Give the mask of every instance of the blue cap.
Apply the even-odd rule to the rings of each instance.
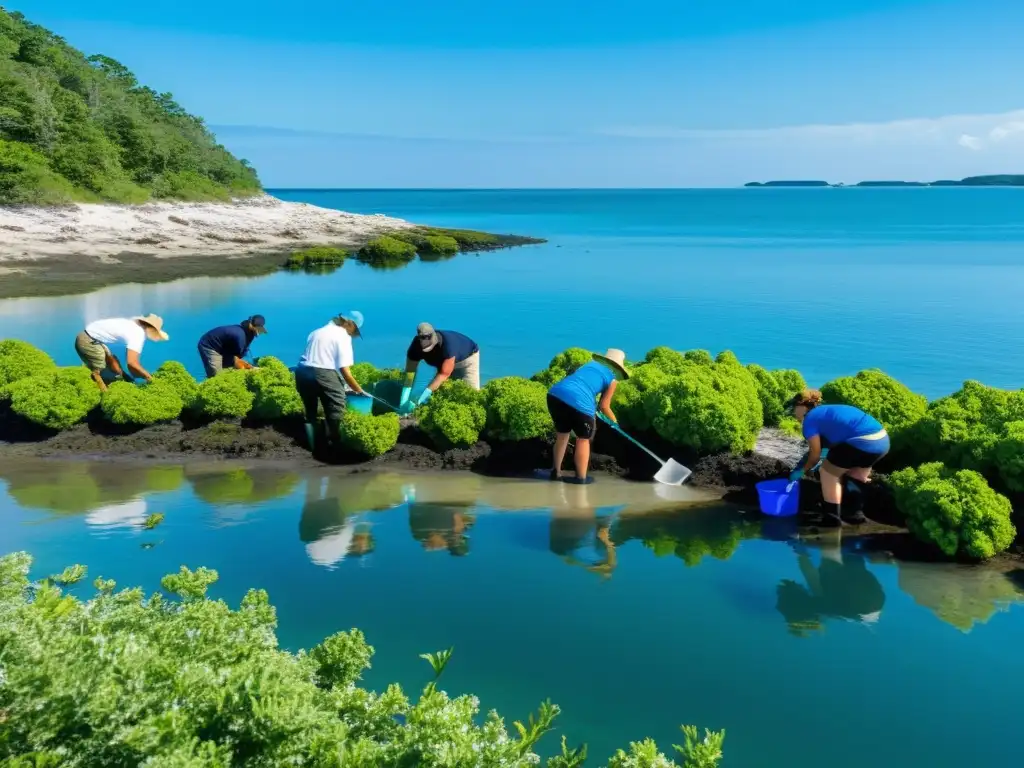
[[[350,310],[342,313],[342,317],[349,319],[355,324],[357,328],[362,328],[364,321],[364,317],[362,313],[356,310]]]

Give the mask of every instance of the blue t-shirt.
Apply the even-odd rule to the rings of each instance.
[[[233,364],[235,358],[244,357],[248,352],[251,341],[247,332],[240,324],[236,324],[212,329],[202,336],[199,342],[199,346],[207,348],[220,354],[229,364]]]
[[[616,378],[610,369],[604,365],[595,361],[587,363],[579,368],[576,372],[566,377],[551,387],[549,394],[588,416],[594,416],[596,412],[596,398],[604,393]]]
[[[847,405],[821,405],[810,410],[804,418],[802,429],[805,440],[820,435],[825,446],[832,446],[844,442],[848,443],[862,437],[880,432],[884,428],[877,420],[856,407]],[[854,446],[867,450],[874,441],[858,441]]]
[[[431,351],[424,352],[418,339],[414,339],[407,351],[408,359],[414,361],[423,361],[439,370],[444,361],[454,357],[456,363],[461,363],[480,350],[479,347],[472,339],[459,332],[439,330],[440,342]]]

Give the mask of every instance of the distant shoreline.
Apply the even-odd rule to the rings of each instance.
[[[829,187],[840,188],[919,187],[969,187],[973,188],[984,187],[1024,187],[1024,175],[990,175],[968,177],[958,180],[939,180],[930,182],[895,180],[870,180],[858,182],[853,184],[833,183],[822,180],[773,180],[765,182],[752,181],[742,185],[749,188],[768,187],[790,187],[813,188]]]

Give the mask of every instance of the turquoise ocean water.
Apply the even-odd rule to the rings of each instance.
[[[357,308],[366,314],[365,339],[357,347],[357,359],[398,366],[419,321],[463,331],[481,343],[484,378],[534,372],[565,346],[620,347],[636,358],[655,345],[734,350],[742,359],[774,367],[798,367],[813,384],[867,367],[881,367],[930,397],[948,393],[969,377],[1006,388],[1024,384],[1024,358],[1014,353],[1024,328],[1019,302],[1024,280],[1024,195],[1017,189],[743,189],[735,190],[630,191],[275,191],[279,197],[364,213],[385,213],[425,223],[548,237],[546,245],[413,265],[399,271],[375,271],[353,262],[331,276],[280,274],[258,279],[181,281],[157,286],[120,286],[86,296],[0,302],[0,337],[17,336],[40,344],[64,363],[74,363],[73,337],[87,319],[150,310],[165,316],[173,341],[148,348],[144,360],[152,366],[169,357],[184,359],[196,373],[202,372],[194,343],[207,328],[264,312],[272,332],[255,350],[295,361],[307,333],[340,309]]]

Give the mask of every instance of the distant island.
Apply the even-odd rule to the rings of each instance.
[[[840,183],[833,184],[822,180],[775,180],[764,182],[747,182],[744,187],[911,187],[980,187],[1003,186],[1024,187],[1024,174],[1003,174],[1001,175],[988,175],[967,177],[960,180],[941,180],[928,182],[893,180],[876,180],[862,181],[855,184],[848,185]]]

